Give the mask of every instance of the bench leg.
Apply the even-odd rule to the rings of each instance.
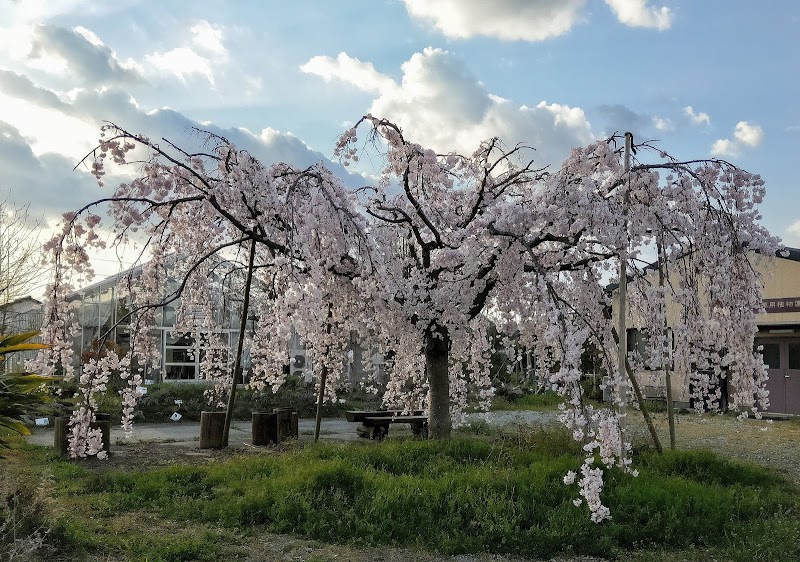
[[[375,425],[372,430],[372,440],[382,441],[388,434],[388,425]]]

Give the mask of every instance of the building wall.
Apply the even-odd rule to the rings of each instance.
[[[780,360],[785,364],[779,369],[769,371],[771,379],[767,387],[773,397],[770,412],[800,414],[800,373],[787,371],[790,358],[794,358],[795,345],[800,345],[800,250],[791,249],[788,257],[771,257],[757,256],[753,261],[754,268],[761,273],[764,284],[763,296],[764,305],[768,312],[757,315],[755,319],[760,331],[754,344],[759,345],[765,342],[770,344],[780,341]],[[635,376],[645,394],[661,399],[665,396],[666,375],[663,370],[638,371]],[[689,378],[686,372],[670,372],[673,400],[687,406],[689,401]],[[673,324],[680,313],[680,307],[673,303],[667,303],[667,324]],[[628,329],[638,328],[642,321],[629,310],[626,316]],[[619,294],[617,290],[613,297],[613,317],[616,326],[619,307]],[[652,271],[648,273],[649,282],[658,283],[658,271]],[[788,402],[782,394],[791,393]],[[794,393],[799,394],[795,400]],[[795,386],[795,376],[798,380]]]

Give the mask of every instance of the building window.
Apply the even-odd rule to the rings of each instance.
[[[765,366],[769,369],[781,369],[780,347],[780,343],[766,343],[762,345],[762,355]]]
[[[196,354],[193,348],[194,340],[190,337],[186,335],[175,335],[165,332],[165,343],[163,357],[163,364],[164,368],[163,377],[164,381],[182,381],[197,380],[198,364]]]

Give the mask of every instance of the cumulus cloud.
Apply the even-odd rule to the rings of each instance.
[[[41,214],[52,217],[86,203],[98,196],[96,184],[88,172],[73,172],[74,160],[59,154],[49,153],[37,156],[32,149],[30,143],[34,140],[24,136],[17,128],[0,120],[0,169],[4,170],[0,178],[0,190],[10,191],[14,199],[19,199],[19,203],[30,203],[30,208],[33,215]]]
[[[552,164],[560,162],[572,147],[590,142],[595,138],[582,108],[542,101],[532,106],[514,105],[511,101],[492,94],[472,75],[460,59],[441,49],[426,48],[422,53],[416,53],[402,65],[403,76],[400,84],[376,71],[372,66],[341,54],[338,58],[363,69],[369,68],[371,78],[365,81],[361,75],[340,71],[345,65],[337,65],[329,58],[323,66],[317,57],[315,64],[305,64],[303,69],[329,80],[333,78],[345,81],[367,92],[376,94],[370,109],[371,114],[392,120],[404,129],[414,140],[442,152],[455,151],[469,154],[485,139],[497,136],[510,145],[522,142],[537,149],[533,155],[539,164]]]
[[[213,86],[215,82],[214,74],[212,70],[210,60],[196,53],[193,49],[187,47],[179,47],[163,53],[156,52],[145,56],[145,62],[157,69],[161,71],[178,77],[181,81],[186,82],[187,77],[198,75],[204,77]]]
[[[337,79],[349,82],[361,90],[369,92],[380,92],[390,89],[395,85],[394,81],[378,72],[371,63],[361,61],[355,58],[350,57],[342,51],[335,59],[325,56],[315,56],[299,68],[304,72],[321,76],[327,82]]]
[[[115,52],[108,47],[91,31],[82,27],[69,29],[47,24],[42,24],[34,27],[30,50],[27,56],[30,66],[36,66],[38,61],[50,59],[63,62],[68,68],[72,76],[82,83],[87,83],[95,85],[137,83],[143,80],[140,70],[133,61],[120,61]]]
[[[795,247],[800,247],[800,218],[791,224],[785,231],[784,241],[787,245]]]
[[[741,121],[735,126],[733,139],[719,139],[714,142],[711,149],[711,155],[719,157],[734,157],[739,155],[744,148],[759,146],[763,139],[763,131],[761,127],[756,124],[752,124],[746,121]]]
[[[403,0],[410,17],[426,22],[449,38],[463,39],[479,36],[493,37],[503,40],[542,41],[563,35],[585,19],[586,0],[494,0],[490,2],[483,0]],[[652,7],[647,0],[605,0],[622,25],[665,30],[671,28],[673,15],[668,7]]]
[[[23,99],[36,105],[42,107],[56,109],[67,113],[71,113],[71,107],[60,99],[53,91],[36,86],[27,76],[10,71],[4,70],[0,70],[0,94],[4,94],[13,98]]]
[[[409,15],[431,24],[446,36],[453,38],[467,38],[477,36],[487,36],[507,40],[540,41],[565,34],[581,19],[586,0],[539,0],[535,2],[528,0],[495,0],[491,2],[480,0],[404,0]]]
[[[216,55],[222,55],[226,54],[226,49],[223,43],[223,31],[221,27],[211,24],[205,20],[200,20],[190,28],[193,43],[200,49],[207,51]]]
[[[597,107],[596,111],[602,118],[601,122],[605,131],[609,133],[628,131],[632,132],[637,136],[645,128],[649,126],[651,120],[648,116],[638,113],[623,105],[619,104],[613,105],[602,105]]]
[[[760,126],[744,121],[740,121],[735,128],[734,133],[735,139],[744,145],[752,147],[758,146],[761,142],[763,137],[763,131]]]
[[[664,132],[669,132],[674,130],[675,128],[674,124],[671,119],[654,116],[652,122],[653,120],[653,126],[658,130]]]
[[[696,112],[692,106],[686,106],[683,110],[685,115],[686,115],[691,123],[697,125],[703,124],[708,125],[710,124],[710,117],[707,113],[701,112]]]
[[[657,29],[662,31],[670,28],[672,24],[672,14],[669,8],[664,6],[659,8],[649,6],[648,0],[605,0],[607,5],[611,8],[620,22],[631,27],[640,27]]]
[[[331,162],[290,133],[270,129],[254,132],[244,129],[224,129],[209,123],[200,124],[175,111],[167,108],[150,111],[143,110],[124,88],[117,86],[99,89],[75,89],[68,95],[57,95],[52,91],[38,86],[26,77],[9,71],[0,72],[0,189],[10,190],[14,199],[21,203],[30,202],[32,212],[52,218],[108,194],[108,189],[100,189],[91,175],[88,164],[72,169],[97,143],[101,121],[111,120],[132,132],[155,138],[165,138],[189,150],[202,149],[203,136],[196,133],[199,128],[224,137],[259,158],[266,164],[281,161],[304,167],[322,161],[348,185],[360,186],[365,183],[362,177],[350,173],[339,164]],[[127,178],[117,175],[122,171],[111,169],[105,183],[110,186]],[[25,115],[25,119],[15,119],[19,115]]]

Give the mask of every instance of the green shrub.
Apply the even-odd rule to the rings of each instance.
[[[137,421],[156,423],[167,422],[172,413],[177,411],[185,421],[196,421],[200,419],[200,413],[205,410],[216,409],[209,405],[204,393],[210,388],[207,384],[163,383],[148,386],[148,393],[140,398],[135,413]],[[255,392],[245,388],[238,388],[234,408],[234,419],[249,420],[252,412],[269,411],[277,407],[290,407],[298,411],[300,416],[306,418],[316,416],[316,398],[313,386],[289,382],[275,394]],[[373,395],[359,392],[343,393],[339,395],[345,402],[326,403],[323,408],[323,416],[328,417],[341,416],[348,409],[376,409],[380,404],[379,399]],[[174,400],[181,400],[182,404],[178,407]]]

